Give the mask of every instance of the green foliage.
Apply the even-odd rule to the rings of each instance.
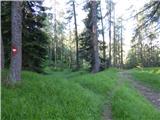
[[[47,54],[48,36],[42,29],[45,26],[43,22],[46,19],[45,9],[46,8],[42,7],[42,2],[39,2],[30,1],[26,2],[23,2],[23,20],[22,27],[23,25],[22,36],[22,59],[23,57],[22,65],[23,69],[26,69],[39,72],[42,72],[43,66],[46,59]],[[10,63],[10,59],[11,43],[11,2],[7,2],[3,1],[2,4],[2,36],[4,43],[4,47],[5,61],[6,67],[9,67]],[[36,10],[35,8],[36,6]]]
[[[5,66],[8,67],[9,67],[11,52],[11,2],[2,1],[1,4],[1,24],[2,38],[4,46],[4,53],[5,59],[4,63],[5,61]]]
[[[147,85],[148,86],[149,86],[156,90],[160,90],[160,68],[146,68],[142,70],[140,70],[136,69],[132,70],[132,74],[135,78],[135,80],[137,80]]]
[[[86,62],[91,63],[91,31],[89,30],[85,30],[84,32],[83,30],[83,34],[82,32],[79,37],[80,49],[80,59],[83,60],[83,58]],[[91,67],[90,65],[89,67]]]
[[[137,13],[135,17],[136,17],[137,21],[137,26],[135,30],[135,34],[131,42],[132,42],[132,47],[129,53],[128,58],[127,66],[131,68],[136,66],[136,64],[141,64],[145,67],[159,67],[160,65],[160,55],[159,57],[160,52],[159,39],[158,40],[159,35],[159,31],[158,31],[160,26],[159,22],[160,16],[160,1],[156,1],[152,0],[151,1],[145,4],[141,11]]]
[[[23,40],[22,44],[23,56],[23,68],[26,69],[35,71],[40,72],[42,72],[44,63],[46,59],[47,53],[48,40],[49,38],[46,32],[41,29],[44,27],[45,27],[44,21],[46,18],[45,9],[46,8],[42,7],[42,2],[24,2],[23,13]],[[36,10],[35,8],[36,6]],[[37,13],[39,14],[36,14]]]
[[[139,54],[140,54],[136,49],[138,48],[136,47],[132,47],[128,54],[127,59],[126,67],[129,68],[133,68],[139,65],[143,66],[144,67],[159,67],[160,65],[160,55],[159,57],[160,52],[159,47],[158,45],[152,46],[145,44],[143,47],[142,55],[142,59]]]
[[[88,12],[88,14],[86,18],[84,20],[85,28],[83,32],[79,35],[79,41],[80,47],[79,47],[80,49],[79,54],[80,52],[80,59],[83,60],[84,60],[90,64],[89,66],[91,69],[91,65],[92,57],[91,59],[92,55],[91,56],[92,52],[92,48],[91,41],[92,37],[91,39],[92,30],[91,25],[92,27],[91,18],[91,6],[89,2],[88,1],[84,7],[84,10]]]
[[[126,67],[128,68],[132,68],[137,66],[139,62],[138,61],[136,57],[135,52],[134,52],[130,50],[128,54],[127,59]]]

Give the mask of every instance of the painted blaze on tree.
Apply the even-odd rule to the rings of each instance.
[[[13,45],[12,48],[12,55],[15,56],[16,55],[18,51],[15,45]]]
[[[12,36],[11,47],[12,45],[11,52],[11,64],[10,79],[12,83],[17,83],[15,82],[21,80],[21,75],[22,59],[22,49],[21,51],[22,47],[22,10],[21,6],[22,2],[18,1],[13,1],[12,4],[11,12],[12,24],[11,29],[12,27]]]

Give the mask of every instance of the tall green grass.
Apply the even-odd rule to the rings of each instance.
[[[133,76],[135,79],[136,80],[137,80],[144,83],[145,84],[151,87],[156,90],[160,90],[160,68],[145,68],[142,70],[135,69],[131,71],[133,72],[131,72]]]
[[[2,85],[2,120],[21,120],[25,119],[30,120],[100,120],[102,111],[101,108],[105,100],[105,95],[115,82],[115,80],[113,80],[109,77],[111,73],[116,74],[112,71],[107,71],[99,73],[94,75],[81,72],[76,72],[72,73],[67,71],[61,72],[54,72],[50,75],[42,75],[31,72],[23,72],[22,76],[23,80],[22,85],[15,88],[9,88]],[[112,85],[106,84],[108,83],[112,83]],[[116,75],[114,78],[115,79]]]
[[[121,86],[115,93],[112,100],[112,108],[113,120],[160,120],[160,111],[159,111],[148,102],[150,101],[148,101],[138,93],[138,91],[134,89],[131,85],[127,84],[125,84]]]
[[[111,100],[112,106],[113,120],[138,120],[137,118],[143,118],[139,120],[146,120],[147,117],[152,118],[156,118],[152,120],[159,120],[160,112],[157,110],[140,95],[131,87],[125,84],[114,92],[112,99],[110,98],[109,93],[114,90],[117,86],[117,81],[119,80],[118,71],[117,69],[108,69],[108,70],[95,74],[90,74],[85,71],[73,72],[66,70],[62,72],[59,71],[50,73],[49,75],[43,75],[25,71],[22,74],[22,82],[19,86],[13,87],[5,87],[3,84],[2,87],[2,120],[101,120],[102,118],[103,106],[106,101]]]

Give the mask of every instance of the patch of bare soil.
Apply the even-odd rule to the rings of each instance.
[[[101,116],[103,116],[103,120],[112,120],[112,114],[111,107],[111,103],[106,103],[106,105],[104,105],[103,115]]]

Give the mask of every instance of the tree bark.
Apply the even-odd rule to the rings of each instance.
[[[111,66],[111,15],[112,17],[111,12],[111,6],[112,4],[110,0],[109,2],[110,6],[109,7],[109,66]]]
[[[0,37],[1,43],[1,61],[0,59],[1,65],[1,70],[4,69],[4,48],[2,36],[2,31],[1,31],[0,35],[1,39]],[[1,5],[1,1],[0,4],[1,8],[2,6]],[[1,19],[0,17],[0,21],[1,23]]]
[[[103,53],[104,65],[105,69],[106,67],[106,49],[105,44],[104,31],[103,19],[102,14],[101,6],[100,6],[101,20],[102,31],[103,45]]]
[[[57,69],[57,51],[58,45],[57,32],[57,14],[56,1],[54,1],[54,68]]]
[[[122,31],[123,28],[122,24],[122,20],[121,18],[121,68],[123,68],[123,32],[122,34],[123,30]]]
[[[52,64],[53,58],[53,39],[52,39],[50,44],[49,45],[49,55],[48,53],[49,57],[49,66],[53,65]]]
[[[21,6],[22,2],[17,1],[13,1],[12,4],[11,12],[12,24],[11,28],[12,32],[12,39],[11,44],[12,48],[11,55],[11,66],[10,75],[10,79],[12,83],[16,83],[17,81],[21,80],[21,76],[22,60],[22,11]]]
[[[1,34],[1,70],[4,69],[4,45],[3,45],[2,32]]]
[[[76,13],[75,6],[75,2],[73,0],[73,7],[74,17],[75,31],[76,47],[76,69],[79,69],[79,57],[78,44],[78,37],[77,26]]]
[[[92,46],[92,72],[95,73],[99,71],[100,67],[100,62],[98,50],[98,38],[97,33],[98,35],[97,30],[97,2],[95,1],[91,1],[91,10],[92,14],[91,12],[92,20],[91,18],[92,22],[92,44],[91,42]]]
[[[113,25],[114,23],[113,28],[114,26],[113,31],[113,66],[116,67],[116,60],[117,62],[116,57],[116,53],[117,55],[116,50],[116,34],[115,27],[116,29],[115,16],[115,7],[114,5],[114,9],[113,20]]]

